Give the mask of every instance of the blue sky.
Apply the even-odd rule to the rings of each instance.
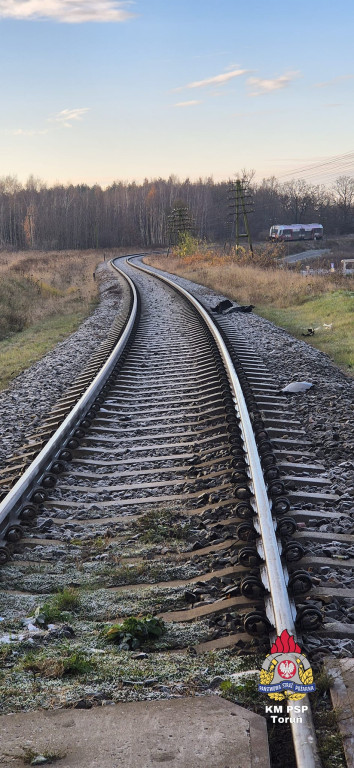
[[[139,0],[124,3],[113,0],[0,0],[1,80],[0,176],[15,174],[23,182],[31,173],[48,182],[98,183],[106,185],[117,179],[136,180],[174,174],[180,177],[227,179],[243,168],[256,170],[258,180],[272,174],[283,177],[295,168],[353,151],[354,85],[353,38],[354,5],[351,0],[297,0],[296,4],[277,0]],[[329,183],[343,171],[339,162],[331,174],[311,176],[311,180]]]

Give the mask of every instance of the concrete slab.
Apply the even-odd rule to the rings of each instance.
[[[333,706],[337,713],[339,728],[342,735],[346,760],[348,768],[354,768],[354,658],[348,658],[338,659],[330,657],[325,660],[325,666],[333,681],[330,689]]]
[[[30,748],[37,754],[50,753],[66,755],[54,763],[60,768],[155,768],[165,763],[171,768],[270,768],[266,724],[264,718],[216,696],[201,697],[119,704],[87,710],[76,709],[49,711],[43,710],[29,713],[5,715],[0,717],[0,765],[9,768],[23,768],[24,763],[21,757],[24,749]]]

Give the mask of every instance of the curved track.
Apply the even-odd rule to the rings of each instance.
[[[121,572],[112,579],[109,567],[127,557],[136,574],[142,558],[134,550],[134,539],[139,539],[139,521],[162,517],[181,538],[178,546],[168,547],[172,536],[166,532],[166,547],[153,548],[143,558],[166,564],[163,581],[150,569],[144,579],[155,583],[158,590],[175,590],[161,604],[164,610],[152,609],[168,623],[209,621],[209,633],[199,645],[201,650],[257,644],[260,649],[268,648],[263,636],[280,634],[284,628],[310,635],[319,631],[321,586],[311,601],[304,597],[312,585],[302,542],[307,536],[296,530],[298,523],[318,514],[312,507],[336,502],[333,495],[323,492],[318,466],[305,461],[306,442],[300,428],[288,415],[264,368],[223,318],[217,328],[204,308],[192,297],[169,283],[119,261],[120,268],[134,280],[141,298],[137,300],[131,283],[115,334],[102,354],[107,358],[99,375],[94,364],[51,414],[30,450],[15,458],[2,487],[13,486],[0,504],[3,562],[9,557],[26,573],[41,563],[36,579],[36,593],[45,595],[68,584],[81,584],[82,578],[77,563],[80,558],[92,564],[85,585],[103,595],[127,582],[133,592],[135,583]],[[293,731],[298,768],[316,765],[310,721]],[[11,568],[8,593],[11,615],[17,616],[16,589],[11,588]],[[99,554],[89,546],[99,538],[105,542]],[[124,534],[135,525],[138,532],[130,539]],[[27,466],[33,450],[37,455],[33,464]],[[300,509],[288,516],[291,503]],[[89,378],[88,392],[81,391]],[[49,444],[41,448],[49,432]],[[31,598],[23,603],[31,609]]]

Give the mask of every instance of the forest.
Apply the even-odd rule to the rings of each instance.
[[[183,181],[174,176],[164,179],[145,180],[141,183],[118,181],[105,188],[98,185],[55,184],[51,186],[32,176],[23,185],[13,176],[0,178],[0,250],[36,249],[51,250],[122,247],[129,246],[150,247],[167,245],[169,240],[169,217],[176,206],[185,206],[193,226],[193,234],[203,240],[222,244],[232,241],[234,224],[232,197],[230,193],[230,181],[215,182],[212,178]],[[277,223],[318,222],[323,225],[325,234],[331,236],[354,233],[354,177],[340,176],[330,188],[319,185],[312,185],[301,179],[281,182],[274,177],[263,179],[261,183],[254,182],[254,172],[245,172],[243,179],[250,203],[249,223],[254,241],[267,239],[270,226]]]

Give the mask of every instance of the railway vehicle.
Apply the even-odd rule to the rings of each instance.
[[[269,239],[273,241],[283,242],[284,241],[309,240],[320,240],[323,236],[323,225],[315,223],[309,224],[300,224],[280,225],[273,225],[270,229]]]

